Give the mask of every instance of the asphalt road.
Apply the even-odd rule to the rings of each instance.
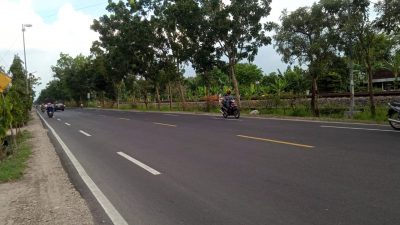
[[[331,225],[367,225],[400,224],[400,132],[395,132],[389,126],[247,118],[227,119],[217,116],[79,109],[67,109],[63,112],[56,112],[53,119],[43,116],[68,147],[90,177],[128,224],[165,225],[191,224],[212,225],[256,225],[260,224]]]

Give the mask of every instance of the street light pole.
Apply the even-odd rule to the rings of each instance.
[[[22,24],[23,43],[24,57],[25,76],[26,78],[26,91],[29,98],[29,94],[28,79],[29,79],[28,77],[26,57],[25,40],[24,33],[26,29],[24,28],[28,27],[32,27],[32,25],[30,24]]]
[[[348,54],[349,58],[349,66],[348,64],[349,69],[350,87],[350,110],[349,108],[350,117],[353,118],[354,114],[355,101],[354,98],[354,83],[353,66],[352,41],[353,36],[353,32],[351,28],[349,29],[348,27],[349,43],[348,50],[349,50]],[[348,5],[348,22],[352,21],[351,20],[350,14],[352,13],[351,6],[352,8],[352,0],[349,0]]]

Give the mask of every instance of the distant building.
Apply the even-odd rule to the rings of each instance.
[[[382,91],[386,91],[395,90],[395,82],[400,82],[399,78],[398,77],[396,78],[393,72],[389,70],[385,69],[383,69],[376,71],[373,75],[373,77],[372,82],[374,87],[378,87],[382,89]]]

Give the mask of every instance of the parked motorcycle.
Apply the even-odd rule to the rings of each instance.
[[[388,119],[389,123],[392,127],[392,128],[396,130],[400,130],[400,102],[390,102],[392,103],[388,103],[389,107],[388,114]]]
[[[234,99],[230,99],[228,103],[228,108],[223,105],[221,108],[221,111],[224,118],[227,118],[229,116],[234,116],[237,120],[240,116],[240,111],[237,105],[235,100]]]

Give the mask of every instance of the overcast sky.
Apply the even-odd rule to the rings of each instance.
[[[42,84],[35,90],[40,91],[52,78],[51,66],[55,65],[61,51],[72,56],[80,54],[89,55],[91,45],[94,40],[98,39],[98,35],[89,28],[93,20],[108,12],[104,9],[107,4],[107,0],[0,0],[0,28],[1,32],[0,39],[0,65],[8,71],[14,57],[17,53],[23,60],[23,44],[21,28],[22,24],[32,24],[32,27],[26,28],[25,39],[27,63],[28,71],[40,77]],[[260,67],[266,73],[270,73],[279,69],[283,70],[287,67],[282,63],[279,54],[278,56],[271,46],[261,48],[254,63]],[[285,7],[290,11],[294,10],[301,6],[310,6],[315,0],[272,0],[272,11],[267,20],[277,22],[281,12]],[[188,69],[185,75],[188,76],[194,75],[194,70]]]

